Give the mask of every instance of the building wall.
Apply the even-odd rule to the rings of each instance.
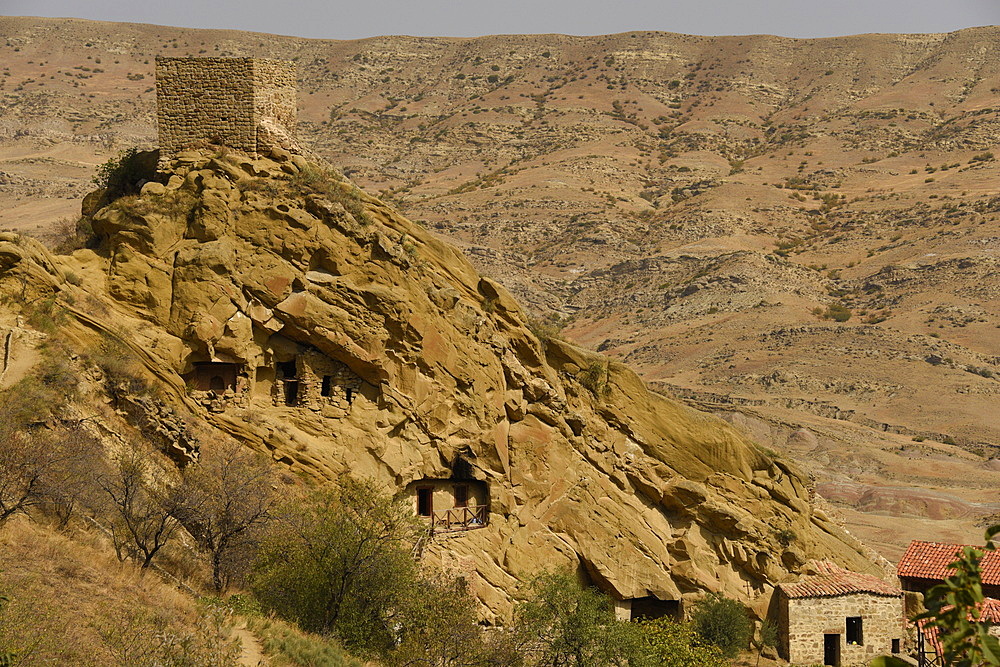
[[[315,349],[307,349],[294,358],[296,373],[294,377],[298,384],[297,399],[293,407],[300,407],[322,412],[324,416],[339,418],[348,414],[354,401],[358,399],[363,385],[363,380],[342,362],[330,358]],[[284,388],[285,377],[278,371],[272,396],[275,405],[287,405]],[[329,391],[324,396],[324,385]]]
[[[779,621],[784,654],[792,665],[824,665],[824,634],[836,634],[840,636],[841,665],[848,667],[867,665],[877,656],[891,654],[892,639],[899,639],[902,645],[905,636],[902,597],[886,597],[860,593],[834,597],[789,599],[783,593]],[[863,645],[848,645],[846,641],[846,618],[859,616],[863,618]]]
[[[253,63],[254,74],[253,85],[253,104],[255,125],[259,128],[261,121],[265,120],[286,133],[289,138],[295,137],[297,118],[297,75],[294,62],[266,59],[255,59]]]
[[[292,63],[277,60],[246,58],[181,58],[159,57],[156,61],[157,116],[161,158],[168,157],[187,147],[207,142],[221,143],[251,154],[258,151],[258,129],[262,119],[267,119],[290,137],[294,137],[297,99],[295,67]]]
[[[405,492],[407,497],[411,499],[415,512],[417,505],[417,489],[422,488],[431,488],[433,496],[433,507],[435,511],[451,509],[455,508],[455,499],[454,488],[458,485],[464,485],[468,487],[468,496],[467,507],[488,505],[488,488],[485,482],[477,480],[462,481],[434,479],[425,479],[408,485]]]

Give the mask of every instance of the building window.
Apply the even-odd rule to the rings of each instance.
[[[891,640],[891,651],[894,655],[900,653],[900,639],[896,638]]]
[[[468,504],[468,485],[456,485],[454,488],[454,506],[457,508],[465,508]]]
[[[846,640],[848,645],[863,645],[863,630],[862,617],[858,616],[859,617],[847,617],[846,622]]]
[[[332,395],[332,376],[328,375],[324,375],[322,381],[321,392],[321,396],[328,397]]]
[[[433,509],[433,504],[432,497],[433,489],[428,487],[417,488],[417,513],[419,516],[428,517],[432,515]]]

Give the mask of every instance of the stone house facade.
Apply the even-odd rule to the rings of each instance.
[[[275,366],[275,381],[272,386],[272,404],[306,408],[320,412],[325,416],[337,418],[345,416],[360,393],[365,382],[345,364],[311,348],[306,348],[288,360],[277,362]]]
[[[191,370],[183,375],[188,387],[189,395],[212,412],[221,412],[230,407],[248,408],[252,401],[269,400],[272,405],[308,409],[331,418],[342,418],[349,414],[352,406],[363,390],[365,382],[345,364],[310,347],[296,346],[296,353],[278,357],[272,364],[250,369],[240,360],[193,361],[190,365]]]
[[[901,653],[905,635],[902,590],[876,577],[847,571],[826,562],[809,564],[808,569],[813,573],[797,583],[778,585],[779,603],[778,607],[779,651],[793,665],[825,665],[849,667],[868,665],[875,657]]]
[[[167,159],[184,148],[208,142],[226,145],[252,155],[266,150],[276,137],[288,140],[294,139],[297,113],[297,77],[294,64],[286,61],[254,58],[156,57],[157,120],[161,160]]]

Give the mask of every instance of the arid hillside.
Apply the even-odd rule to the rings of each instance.
[[[391,37],[354,41],[307,40],[269,35],[63,20],[6,18],[0,29],[0,226],[45,235],[74,220],[94,166],[125,146],[154,144],[153,58],[157,55],[264,55],[297,61],[300,79],[300,135],[308,146],[439,234],[463,246],[469,259],[575,340],[630,363],[656,386],[725,414],[766,445],[788,451],[816,474],[820,492],[839,504],[853,530],[891,557],[912,537],[973,540],[979,518],[997,511],[1000,367],[998,128],[1000,108],[1000,29],[984,28],[937,35],[868,35],[815,41],[756,36],[713,38],[645,32],[587,38],[552,35],[446,39]]]

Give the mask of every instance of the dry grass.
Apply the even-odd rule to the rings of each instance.
[[[55,664],[92,665],[129,664],[173,664],[183,655],[190,665],[235,664],[230,656],[233,648],[225,639],[224,619],[200,609],[193,599],[163,582],[157,575],[117,561],[103,539],[92,533],[82,533],[72,538],[21,517],[8,522],[0,531],[0,588],[11,600],[0,619],[0,646],[17,654],[17,665]]]

